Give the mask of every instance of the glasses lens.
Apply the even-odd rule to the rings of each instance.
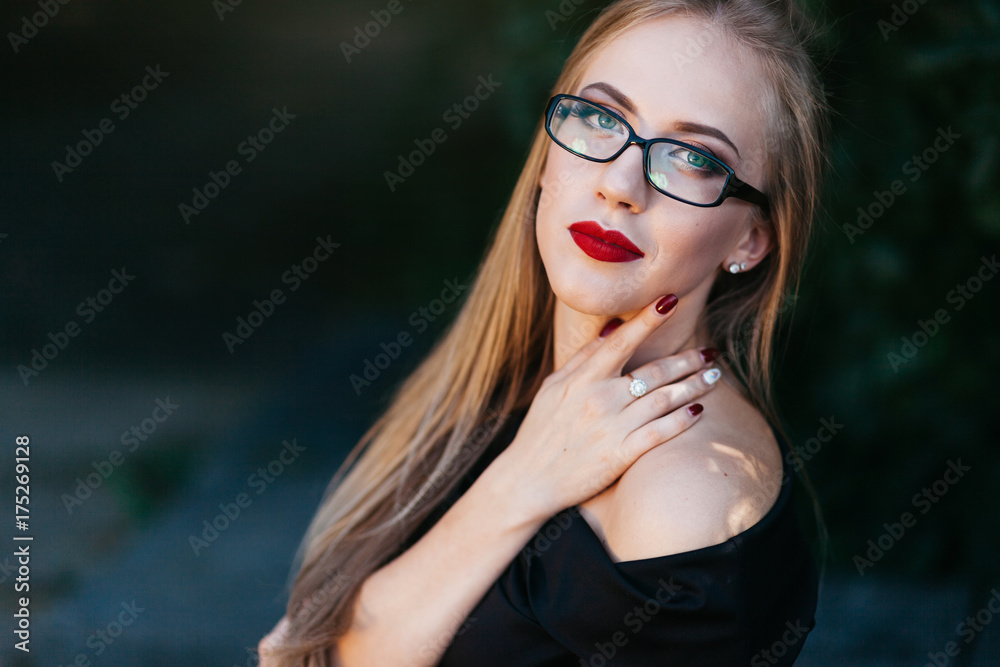
[[[554,139],[565,148],[580,155],[592,158],[603,159],[611,157],[626,143],[629,133],[627,128],[618,118],[595,106],[585,102],[569,99],[562,99],[557,104],[549,118],[549,130]]]
[[[681,199],[698,204],[710,204],[715,202],[723,191],[729,176],[727,169],[717,160],[680,145],[663,142],[658,142],[649,146],[649,163],[647,167],[650,179],[658,189]]]

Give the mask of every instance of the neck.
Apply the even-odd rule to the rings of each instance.
[[[694,299],[682,299],[677,306],[677,310],[668,320],[653,331],[639,346],[623,367],[622,374],[628,373],[649,362],[693,347],[712,346],[704,329],[699,330],[698,321],[705,303],[696,303]],[[574,310],[557,298],[554,313],[554,328],[555,369],[561,368],[578,349],[597,336],[608,322],[617,317],[626,322],[638,315],[640,309],[614,315],[591,315]]]

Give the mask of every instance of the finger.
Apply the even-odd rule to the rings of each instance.
[[[604,339],[605,343],[598,348],[589,358],[588,370],[598,377],[606,377],[619,375],[626,362],[644,340],[676,311],[677,297],[671,294],[660,298],[640,311],[638,315],[618,327]]]
[[[692,348],[675,354],[660,358],[634,369],[630,374],[635,378],[642,379],[646,384],[649,391],[678,381],[706,368],[715,357],[714,350],[710,348]]]
[[[664,443],[685,431],[701,419],[704,407],[699,403],[688,403],[663,416],[648,423],[629,434],[622,443],[623,455],[633,462],[647,452],[657,446]]]
[[[714,367],[701,372],[695,373],[681,381],[667,384],[632,401],[623,411],[633,423],[645,424],[674,411],[685,404],[689,404],[708,393],[717,383],[721,376],[721,371]]]
[[[553,375],[558,373],[563,375],[571,373],[577,368],[599,348],[604,343],[604,339],[600,338],[596,338],[581,346]]]
[[[623,323],[622,319],[618,317],[614,317],[606,323],[596,337],[583,346],[583,353],[579,355],[574,355],[564,366],[567,372],[572,372],[602,344],[607,336]]]

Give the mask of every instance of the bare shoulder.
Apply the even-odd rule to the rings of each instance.
[[[721,543],[751,527],[766,515],[777,499],[783,472],[780,449],[768,424],[758,411],[733,388],[724,383],[699,400],[706,407],[702,418],[688,430],[644,454],[621,476],[601,509],[600,526],[609,553],[615,562],[648,558],[684,552]]]

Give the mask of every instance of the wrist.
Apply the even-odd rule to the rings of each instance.
[[[534,489],[526,480],[522,465],[518,462],[505,450],[498,455],[484,471],[478,480],[488,495],[488,502],[505,509],[506,521],[510,527],[532,526],[536,529],[562,508],[555,507],[542,489]]]

